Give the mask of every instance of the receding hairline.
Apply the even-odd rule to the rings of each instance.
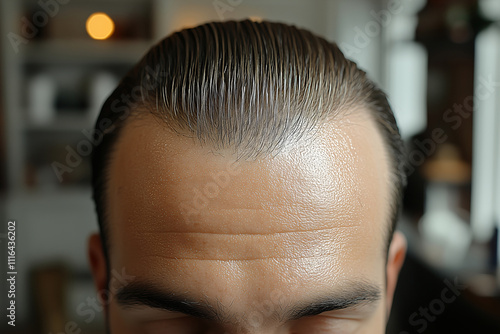
[[[128,153],[134,155],[140,152],[136,159],[147,162],[144,166],[163,166],[154,168],[152,176],[140,175],[147,178],[143,181],[145,186],[154,184],[156,179],[163,179],[162,174],[157,174],[156,170],[168,171],[168,178],[179,179],[185,178],[182,166],[198,165],[198,161],[212,161],[208,155],[213,154],[219,156],[213,160],[218,166],[227,166],[237,161],[237,155],[215,150],[213,146],[208,145],[202,146],[193,135],[175,133],[165,126],[164,122],[150,114],[141,114],[139,119],[131,117],[115,146],[115,150],[110,160],[110,170],[119,171],[129,164],[133,164],[135,160],[127,157]],[[385,187],[380,193],[384,198],[383,203],[382,220],[377,220],[384,236],[392,223],[390,215],[392,196],[390,190],[393,186],[387,176],[390,172],[390,163],[388,159],[374,160],[375,156],[371,152],[385,152],[384,141],[377,128],[368,111],[357,110],[356,114],[350,113],[350,116],[323,124],[317,132],[321,137],[316,136],[307,140],[303,139],[302,143],[291,143],[291,149],[300,148],[289,156],[285,150],[274,156],[270,155],[258,157],[264,161],[264,167],[273,164],[272,159],[280,158],[278,162],[280,166],[296,163],[306,156],[308,161],[312,161],[309,152],[325,149],[332,154],[325,155],[321,160],[326,159],[332,171],[332,175],[345,172],[357,166],[347,165],[342,163],[337,167],[337,161],[351,161],[343,159],[344,154],[358,156],[358,152],[366,152],[370,157],[368,161],[375,161],[375,165],[370,165],[381,172],[377,187]],[[133,175],[129,173],[127,177],[121,176],[119,182],[112,182],[112,186],[107,193],[107,201],[113,200],[115,191]],[[341,146],[334,145],[326,148],[331,139],[334,142],[350,143],[351,152],[340,151]],[[142,132],[152,133],[146,137],[145,145],[135,145],[143,135]],[[149,153],[147,147],[158,148],[158,157]],[[365,138],[360,137],[360,129],[365,129],[370,127]],[[171,159],[184,154],[181,152],[188,152],[189,158]],[[115,163],[116,153],[120,156],[120,163]],[[172,165],[164,165],[163,161],[171,161]],[[353,132],[347,128],[352,126],[357,127]],[[241,159],[243,163],[241,167],[245,168],[244,163],[248,160]],[[341,160],[327,157],[341,157]],[[298,168],[306,168],[305,164]],[[332,130],[340,129],[338,133]],[[182,144],[177,147],[177,141]],[[368,190],[361,193],[370,193]],[[362,117],[367,113],[368,117]],[[279,157],[283,153],[285,157]],[[369,180],[363,175],[363,179]]]
[[[149,118],[153,120],[163,128],[164,130],[182,137],[191,138],[194,144],[206,149],[210,149],[213,153],[218,155],[225,154],[236,161],[253,161],[259,159],[272,159],[281,155],[289,151],[298,145],[307,145],[316,140],[322,128],[330,124],[340,124],[348,118],[352,120],[355,117],[365,117],[378,133],[380,133],[375,120],[368,109],[370,107],[361,105],[354,105],[349,108],[342,108],[335,113],[326,114],[315,122],[310,124],[306,131],[289,136],[279,143],[282,145],[266,150],[257,150],[246,142],[230,145],[226,142],[216,141],[206,133],[197,133],[186,127],[185,124],[174,121],[168,121],[157,114],[143,107],[134,110],[123,124],[123,128],[131,126],[135,126],[142,120]],[[121,137],[123,129],[121,129],[119,138]],[[205,129],[209,129],[208,125]]]

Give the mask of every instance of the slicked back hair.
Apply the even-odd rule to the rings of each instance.
[[[405,184],[403,145],[394,116],[385,94],[351,61],[345,58],[337,45],[297,27],[279,23],[244,21],[213,22],[176,32],[157,43],[123,79],[104,104],[94,129],[94,140],[98,143],[92,153],[92,178],[93,194],[109,273],[109,241],[106,211],[106,188],[109,177],[109,167],[113,149],[123,127],[127,122],[143,115],[152,114],[173,131],[187,133],[197,138],[200,145],[208,144],[215,148],[233,149],[239,158],[248,159],[273,156],[281,151],[286,143],[292,143],[307,135],[319,124],[332,120],[342,112],[360,109],[373,119],[383,138],[390,166],[392,200],[390,220],[387,224],[386,251],[392,237],[400,210],[402,191]]]

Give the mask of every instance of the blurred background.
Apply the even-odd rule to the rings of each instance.
[[[303,27],[336,42],[348,57],[355,60],[388,93],[407,146],[409,181],[404,200],[404,208],[399,228],[409,239],[409,254],[404,266],[388,328],[388,333],[500,333],[500,276],[498,236],[500,219],[500,0],[190,0],[2,0],[0,6],[0,78],[0,213],[1,223],[1,333],[103,333],[103,315],[92,282],[86,258],[86,239],[97,227],[89,186],[90,172],[88,157],[92,149],[90,138],[92,126],[102,103],[121,77],[153,44],[173,31],[215,20],[242,19],[281,21]],[[7,221],[16,219],[16,327],[7,326]],[[455,293],[453,301],[442,298],[444,289]]]

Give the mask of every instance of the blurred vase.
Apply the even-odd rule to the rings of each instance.
[[[112,92],[118,84],[118,80],[115,75],[107,72],[99,72],[93,77],[91,81],[90,92],[90,105],[89,116],[92,122],[95,121],[98,115],[103,104],[107,98]]]
[[[57,90],[55,81],[48,74],[39,74],[31,79],[28,84],[28,110],[32,123],[38,125],[44,125],[49,123],[54,119],[55,113],[55,101]]]
[[[460,269],[467,255],[472,239],[472,233],[468,222],[469,218],[469,213],[459,207],[459,198],[461,186],[470,182],[470,166],[458,158],[458,150],[450,144],[444,144],[438,151],[435,158],[431,160],[425,165],[424,173],[428,181],[426,189],[425,212],[419,223],[419,228],[422,238],[424,255],[427,261],[438,268],[453,270]]]

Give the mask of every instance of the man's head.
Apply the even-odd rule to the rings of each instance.
[[[125,286],[109,287],[112,297],[106,311],[110,332],[137,333],[155,329],[171,333],[210,329],[233,332],[276,333],[285,329],[295,333],[327,332],[364,333],[383,333],[398,274],[405,252],[404,239],[394,231],[404,181],[401,140],[392,112],[385,96],[353,62],[345,59],[337,46],[304,30],[283,24],[247,21],[210,23],[175,33],[155,45],[124,79],[106,102],[96,123],[96,138],[101,141],[93,153],[93,187],[101,234],[90,238],[90,259],[98,289],[108,289],[111,269],[124,270],[135,278]]]

